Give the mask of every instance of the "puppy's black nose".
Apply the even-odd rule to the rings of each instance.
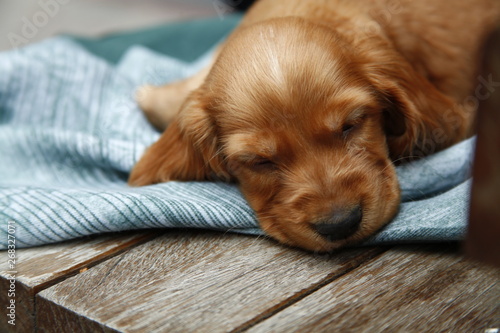
[[[314,227],[317,232],[328,240],[332,241],[344,239],[355,233],[359,227],[362,219],[362,210],[360,206],[357,206],[352,209],[337,209],[326,219],[318,223],[314,224]]]

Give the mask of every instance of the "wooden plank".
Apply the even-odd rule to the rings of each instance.
[[[428,247],[424,250],[418,248],[393,249],[373,261],[343,276],[274,316],[251,328],[248,332],[420,332],[485,332],[485,328],[500,328],[500,270],[484,266],[465,260],[454,252],[444,251],[442,247]]]
[[[224,332],[233,330],[265,317],[341,275],[383,252],[383,248],[368,248],[342,251],[334,255],[317,255],[285,247],[265,238],[209,232],[193,232],[187,233],[167,234],[126,252],[41,292],[37,297],[37,327],[42,331],[56,328],[57,332],[73,332],[74,313],[81,315],[80,321],[92,321],[121,332]],[[57,323],[52,319],[55,314],[58,318]]]
[[[95,333],[115,333],[119,332],[104,325],[88,319],[64,308],[62,308],[50,302],[44,302],[39,306],[37,306],[37,312],[42,313],[45,321],[43,327],[37,327],[37,332],[44,333],[42,332],[51,333],[67,332],[78,333],[84,332]],[[147,330],[143,332],[147,333]]]
[[[34,302],[35,295],[41,290],[54,284],[69,276],[76,274],[96,264],[129,248],[156,237],[153,232],[126,232],[128,233],[88,237],[66,242],[25,249],[16,249],[14,267],[10,268],[8,264],[8,253],[4,251],[0,253],[0,304],[8,306],[13,299],[15,303],[15,327],[7,322],[12,319],[3,314],[0,323],[0,332],[34,332],[34,313],[35,309]],[[13,278],[15,276],[15,284],[12,286]]]
[[[500,93],[499,85],[500,79],[500,22],[498,27],[488,40],[483,51],[482,75],[477,78],[481,80],[476,89],[476,99],[478,103],[477,122],[476,128],[477,136],[470,205],[470,215],[466,247],[467,253],[472,257],[487,263],[500,267],[500,206],[497,201],[500,196],[500,157],[498,153],[500,146]]]

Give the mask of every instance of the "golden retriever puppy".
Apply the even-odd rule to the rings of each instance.
[[[500,16],[500,0],[381,0],[260,0],[251,8],[239,26],[218,51],[211,66],[192,78],[162,87],[143,87],[138,94],[139,102],[151,122],[159,129],[166,129],[160,139],[150,147],[132,171],[129,184],[139,186],[174,180],[213,180],[236,181],[257,216],[261,227],[270,236],[285,244],[316,251],[329,251],[367,238],[392,219],[398,211],[400,192],[393,162],[419,157],[447,147],[469,136],[474,107],[467,104],[467,97],[476,85],[475,72],[481,44]]]

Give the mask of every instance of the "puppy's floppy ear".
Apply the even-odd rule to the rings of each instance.
[[[129,184],[133,186],[140,186],[173,180],[180,180],[184,181],[195,180],[220,179],[228,180],[230,177],[224,165],[223,160],[218,151],[218,142],[215,125],[203,105],[201,91],[195,91],[189,96],[176,117],[163,133],[159,140],[147,149],[145,153],[133,169],[129,179]]]
[[[468,129],[467,112],[450,98],[442,93],[400,56],[384,54],[365,64],[365,69],[370,81],[378,91],[385,106],[384,115],[384,128],[386,133],[390,154],[393,159],[427,155],[444,148],[466,137]]]

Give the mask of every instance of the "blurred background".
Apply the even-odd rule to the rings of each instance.
[[[237,10],[246,8],[251,1],[241,0],[0,0],[0,52],[16,47],[32,43],[57,34],[65,33],[88,37],[105,35],[109,33],[139,29],[171,22],[200,18],[215,17],[222,19],[228,14]]]

